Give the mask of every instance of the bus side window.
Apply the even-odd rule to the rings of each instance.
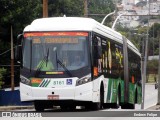
[[[101,42],[101,38],[97,36],[94,36],[93,43],[93,64],[94,68],[93,73],[94,71],[94,76],[98,76],[99,73],[102,73],[102,51]]]
[[[129,78],[130,82],[135,83],[141,80],[141,73],[140,75],[141,71],[141,65],[139,61],[140,61],[140,57],[137,56],[139,55],[137,55],[130,50],[129,51],[128,55],[129,67]]]
[[[94,59],[101,59],[102,53],[101,42],[101,38],[99,37],[94,37],[93,43],[94,49],[93,47],[94,51]]]

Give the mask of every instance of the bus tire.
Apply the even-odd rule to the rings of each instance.
[[[44,111],[44,107],[42,103],[41,105],[41,102],[35,101],[34,104],[35,110],[39,112],[40,112]]]
[[[135,104],[125,103],[127,104],[122,104],[121,107],[121,109],[135,109]]]
[[[92,105],[92,110],[99,110],[103,108],[104,102],[104,88],[103,83],[101,83],[100,92],[100,102],[94,103]]]
[[[71,110],[72,111],[76,109],[76,105],[72,105],[70,106],[66,105],[62,105],[59,107],[63,110]]]

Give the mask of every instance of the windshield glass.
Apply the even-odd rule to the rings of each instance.
[[[88,44],[87,40],[88,34],[87,32],[49,32],[41,33],[37,32],[39,33],[25,33],[24,36],[25,37],[24,41],[23,60],[23,66],[28,69],[35,70],[39,69],[41,71],[62,71],[75,70],[88,66]]]

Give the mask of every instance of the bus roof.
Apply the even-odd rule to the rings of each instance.
[[[75,17],[53,17],[49,18],[42,18],[34,20],[31,24],[32,25],[28,25],[24,30],[24,32],[31,31],[77,31],[75,30],[80,31],[91,31],[98,26],[102,26],[100,27],[104,26],[102,25],[98,22],[93,19],[89,18]],[[110,32],[114,33],[121,35],[119,33],[105,26],[105,29],[107,29],[107,31],[112,31]]]
[[[42,18],[34,20],[31,24],[25,27],[24,32],[33,32],[50,31],[93,31],[105,36],[118,42],[123,44],[123,42],[122,35],[119,33],[110,28],[103,25],[91,18],[73,17],[52,17],[50,18]],[[128,40],[128,44],[133,48],[135,52],[137,51],[138,53],[138,49]]]

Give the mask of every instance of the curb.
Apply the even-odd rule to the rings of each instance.
[[[149,108],[146,109],[148,110],[160,110],[160,105],[156,105],[154,106],[153,106]]]
[[[15,110],[28,109],[34,109],[34,106],[1,106],[0,109],[0,111],[6,111]]]

